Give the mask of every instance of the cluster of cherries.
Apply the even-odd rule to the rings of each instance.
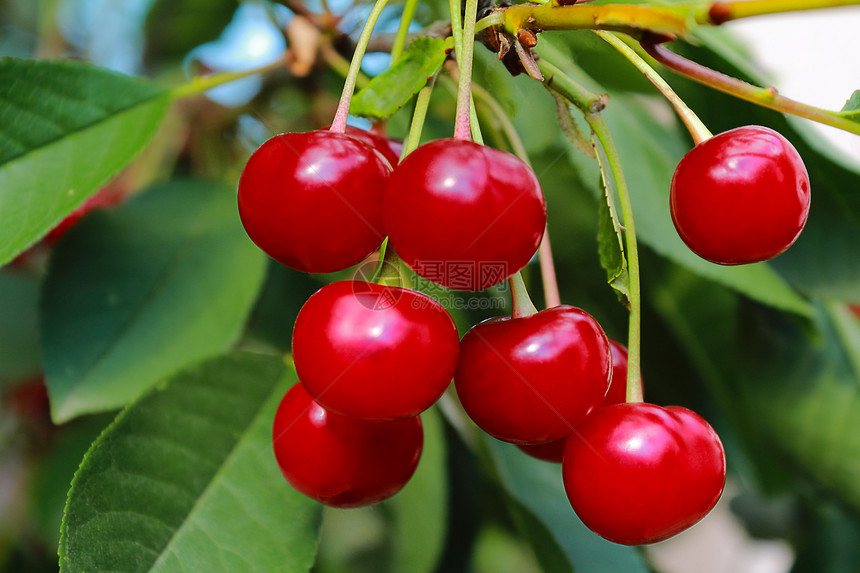
[[[398,492],[414,473],[422,450],[423,434],[419,414],[439,399],[452,379],[464,410],[482,430],[543,460],[561,462],[565,489],[576,514],[597,534],[621,544],[660,542],[697,522],[715,505],[723,490],[726,468],[723,446],[710,424],[688,409],[626,401],[627,351],[621,344],[609,340],[597,322],[582,309],[562,305],[531,314],[492,318],[475,326],[460,340],[450,314],[433,298],[415,290],[361,281],[339,281],[321,288],[302,307],[293,330],[293,357],[300,382],[286,393],[274,418],[274,452],[285,478],[299,491],[330,506],[345,508],[376,503]],[[262,145],[248,161],[239,183],[238,208],[247,233],[261,249],[283,264],[305,272],[322,273],[345,269],[370,255],[387,235],[389,244],[416,273],[451,289],[482,290],[517,273],[535,253],[545,229],[546,207],[534,173],[515,156],[467,141],[446,138],[420,146],[398,163],[397,149],[384,137],[351,128],[345,134],[328,130],[277,135]],[[751,127],[728,132],[699,145],[680,163],[671,188],[672,215],[683,239],[700,255],[718,263],[735,264],[775,256],[795,241],[808,211],[808,182],[801,162],[786,154],[791,145],[770,129]],[[712,236],[710,217],[738,219],[719,239]],[[743,204],[715,206],[733,193],[744,195]],[[756,224],[742,220],[753,212]]]

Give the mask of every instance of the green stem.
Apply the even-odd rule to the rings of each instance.
[[[330,128],[332,132],[344,133],[350,104],[356,83],[356,79],[360,72],[360,65],[374,27],[388,0],[377,0],[366,22],[356,46],[344,85],[340,101],[334,119]]]
[[[641,295],[639,269],[638,246],[631,200],[616,147],[604,119],[600,113],[592,113],[585,116],[586,120],[602,146],[615,181],[621,209],[621,215],[627,252],[628,265],[630,306],[628,340],[627,402],[643,402],[643,392],[641,378]]]
[[[187,83],[181,85],[176,87],[171,90],[171,98],[175,100],[198,95],[218,86],[240,79],[254,75],[271,71],[283,67],[285,63],[285,58],[279,58],[278,60],[260,67],[238,72],[222,72],[209,75],[195,77]]]
[[[528,294],[524,281],[520,272],[517,272],[509,278],[509,283],[512,301],[512,318],[521,318],[533,315],[537,313],[537,309],[532,302]]]
[[[566,98],[582,111],[588,124],[603,148],[618,192],[627,253],[630,305],[628,343],[627,402],[641,402],[643,398],[641,375],[641,294],[639,270],[638,245],[630,196],[618,154],[605,121],[600,113],[605,105],[605,100],[580,85],[544,58],[537,62],[544,76],[545,85]]]
[[[563,96],[586,115],[599,112],[605,108],[608,99],[606,95],[597,94],[588,90],[573,80],[560,69],[543,57],[536,62],[544,78],[544,85]]]
[[[433,89],[436,79],[435,75],[419,92],[417,96],[407,140],[404,143],[400,161],[419,146],[427,112]]]
[[[661,42],[666,39],[647,35],[642,38],[642,46],[651,57],[668,68],[697,82],[722,92],[763,107],[784,113],[794,115],[860,135],[860,124],[841,117],[837,113],[801,103],[779,95],[774,87],[761,88],[693,62],[667,49]]]
[[[687,128],[696,144],[711,138],[712,134],[698,117],[674,91],[662,77],[641,57],[613,32],[599,31],[594,32],[611,45],[633,64],[657,89],[671,104],[682,121]]]
[[[470,88],[472,71],[476,13],[477,9],[477,0],[466,0],[464,25],[460,41],[455,43],[459,76],[454,138],[462,140],[472,140],[472,122],[474,111]],[[457,10],[459,13],[459,2],[457,2]]]
[[[405,46],[409,26],[414,16],[416,9],[418,0],[406,0],[401,17],[398,29],[391,52],[392,63],[396,62],[401,56]]]

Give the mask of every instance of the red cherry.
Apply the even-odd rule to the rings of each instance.
[[[532,170],[513,155],[467,141],[444,139],[423,145],[407,156],[395,169],[384,197],[383,212],[390,243],[404,261],[420,276],[450,288],[461,290],[482,290],[502,281],[522,268],[534,254],[541,240],[546,220],[545,202],[538,182]]]
[[[565,489],[571,505],[583,523],[600,536],[617,543],[631,545],[654,543],[669,538],[698,522],[714,507],[722,492],[726,475],[725,453],[720,439],[708,423],[692,411],[678,406],[661,407],[645,403],[625,403],[601,408],[592,413],[568,440],[562,466]]]
[[[265,142],[249,159],[240,178],[238,190],[238,208],[245,230],[258,247],[283,264],[300,271],[322,273],[341,270],[359,262],[380,245],[385,235],[381,212],[382,193],[392,169],[381,154],[367,144],[347,135],[324,130],[305,133],[291,133],[278,135]]]
[[[498,439],[515,443],[543,443],[567,436],[606,395],[610,383],[611,361],[609,342],[599,324],[583,310],[568,306],[557,306],[523,318],[502,317],[483,322],[472,328],[462,340],[460,359],[455,376],[455,387],[465,411],[480,428]]]
[[[374,131],[367,131],[347,124],[345,133],[369,144],[382,154],[392,166],[397,166],[403,146],[402,142],[387,138]]]
[[[82,218],[88,213],[94,210],[114,206],[118,204],[123,200],[125,196],[124,192],[118,191],[107,186],[88,198],[67,216],[45,236],[45,241],[50,245],[55,243]]]
[[[601,405],[606,406],[613,404],[626,402],[627,372],[628,353],[626,347],[613,339],[609,339],[612,357],[612,374],[609,389]],[[518,444],[517,447],[530,456],[546,461],[557,463],[562,463],[567,436],[550,442],[538,444]]]
[[[423,432],[420,417],[394,421],[374,421],[349,418],[330,413],[312,399],[300,384],[296,384],[286,393],[279,406],[274,420],[273,433],[274,453],[283,475],[294,488],[303,494],[333,507],[350,508],[373,504],[392,496],[402,488],[414,473],[419,460],[423,444]]]
[[[327,285],[312,295],[299,312],[293,332],[293,355],[299,378],[311,396],[332,412],[342,415],[367,419],[395,419],[415,416],[435,403],[450,383],[457,365],[459,350],[459,335],[452,319],[443,306],[429,296],[412,290],[358,281],[343,281]]]
[[[670,209],[676,229],[687,246],[702,258],[718,264],[733,265],[764,261],[779,255],[795,242],[806,222],[810,204],[810,187],[807,171],[796,149],[780,134],[766,127],[745,126],[722,133],[697,145],[682,159],[674,173],[670,194]]]

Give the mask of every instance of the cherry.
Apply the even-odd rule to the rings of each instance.
[[[387,138],[374,131],[367,131],[347,124],[345,133],[348,135],[354,137],[369,144],[382,154],[392,166],[397,166],[403,146],[402,142]]]
[[[381,211],[382,192],[390,175],[391,167],[381,154],[368,144],[346,135],[325,130],[302,133],[290,133],[278,135],[270,139],[254,152],[243,169],[238,188],[238,208],[245,230],[258,247],[283,264],[300,271],[318,273],[341,270],[359,262],[380,245],[385,235]]]
[[[471,329],[462,339],[460,359],[455,376],[455,387],[465,411],[480,428],[498,439],[515,443],[543,443],[567,436],[585,417],[588,412],[602,402],[610,385],[611,361],[609,342],[599,324],[583,310],[568,306],[557,306],[523,318],[501,317],[482,322]]]
[[[626,402],[628,352],[626,347],[613,339],[609,339],[612,357],[612,370],[610,387],[601,405],[605,406]],[[549,462],[562,463],[564,450],[567,436],[553,441],[539,444],[517,444],[517,447],[530,456]]]
[[[327,285],[312,295],[299,312],[293,332],[293,355],[298,375],[307,391],[327,409],[341,415],[370,419],[395,419],[415,416],[435,403],[450,383],[457,365],[459,338],[455,325],[445,308],[431,297],[413,290],[358,281],[342,281]]]
[[[273,446],[278,465],[287,481],[302,494],[334,507],[349,508],[372,504],[383,500],[397,493],[411,477],[417,466],[423,446],[423,432],[420,417],[394,421],[380,421],[362,420],[339,416],[326,410],[312,399],[301,384],[295,384],[282,399],[276,414],[273,427]]]
[[[443,139],[420,146],[396,167],[384,195],[383,212],[390,243],[405,262],[422,277],[453,289],[464,290],[482,290],[502,281],[522,268],[534,254],[542,238],[546,220],[546,207],[538,181],[530,168],[513,155],[468,141]]]
[[[704,259],[720,264],[733,265],[763,261],[777,256],[794,243],[806,223],[810,204],[810,187],[807,171],[796,149],[780,134],[766,127],[745,126],[722,133],[697,145],[681,160],[673,176],[670,194],[670,207],[673,221],[680,236],[689,248]]]
[[[678,406],[661,407],[645,403],[625,403],[600,408],[593,412],[567,441],[562,468],[566,493],[576,514],[592,531],[613,542],[630,545],[654,543],[668,538],[695,524],[713,508],[722,493],[726,475],[725,453],[720,439],[708,423],[692,411]]]
[[[73,227],[89,212],[100,209],[114,206],[122,202],[126,194],[122,191],[117,191],[110,185],[103,188],[93,195],[88,198],[68,215],[55,227],[49,231],[45,237],[45,240],[48,245],[52,245],[58,241],[61,237]]]

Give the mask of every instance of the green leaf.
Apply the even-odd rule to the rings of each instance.
[[[0,264],[5,263],[45,234],[130,161],[156,131],[169,103],[168,92],[152,84],[74,61],[43,61],[0,58],[0,221]]]
[[[518,530],[530,543],[533,548],[535,556],[540,564],[544,573],[574,573],[573,567],[567,557],[546,526],[530,511],[515,499],[511,497],[508,501],[508,506]]]
[[[806,333],[782,318],[762,312],[744,314],[745,318],[742,362],[738,366],[744,401],[750,415],[780,452],[821,486],[836,496],[856,512],[860,509],[860,435],[856,430],[860,423],[860,322],[844,307],[834,306],[819,313],[818,318],[824,339],[812,342]]]
[[[616,292],[622,304],[629,308],[630,304],[630,287],[627,263],[624,251],[622,232],[615,206],[615,199],[617,192],[613,176],[603,149],[594,137],[595,157],[598,161],[603,187],[603,196],[599,199],[598,212],[598,230],[597,235],[598,249],[601,265],[607,272],[607,281]]]
[[[37,310],[39,282],[38,278],[30,275],[6,269],[0,272],[0,383],[38,375],[41,371],[41,356],[39,345]]]
[[[54,421],[63,422],[81,414],[120,408],[161,378],[189,364],[227,349],[239,336],[263,279],[266,257],[249,241],[238,219],[233,189],[221,184],[186,181],[155,188],[113,211],[95,213],[84,220],[57,245],[42,292],[42,323],[44,362]]]
[[[860,90],[855,90],[846,102],[839,115],[856,122],[860,122]]]
[[[575,571],[622,571],[626,573],[647,573],[648,569],[635,549],[631,547],[614,544],[594,534],[579,520],[573,511],[564,491],[560,465],[552,464],[531,458],[513,446],[487,437],[487,442],[503,485],[512,496],[539,519],[550,533],[556,544],[561,547]]]
[[[405,104],[439,71],[447,56],[445,39],[437,38],[421,37],[414,40],[403,53],[401,57],[390,69],[371,80],[366,87],[356,94],[351,103],[350,113],[375,119],[384,119],[392,115]]]
[[[278,358],[236,353],[198,365],[153,388],[121,414],[90,448],[73,480],[65,512],[59,554],[63,573],[104,571],[147,572],[183,571],[234,572],[308,571],[314,561],[320,518],[320,505],[293,490],[282,477],[271,450],[272,419],[280,399],[296,378]]]
[[[408,571],[412,573],[431,573],[435,570],[445,545],[448,515],[448,493],[446,469],[447,464],[444,429],[440,414],[434,407],[421,414],[424,433],[424,442],[421,459],[415,473],[405,487],[386,504],[392,515],[393,522],[391,572]]]

